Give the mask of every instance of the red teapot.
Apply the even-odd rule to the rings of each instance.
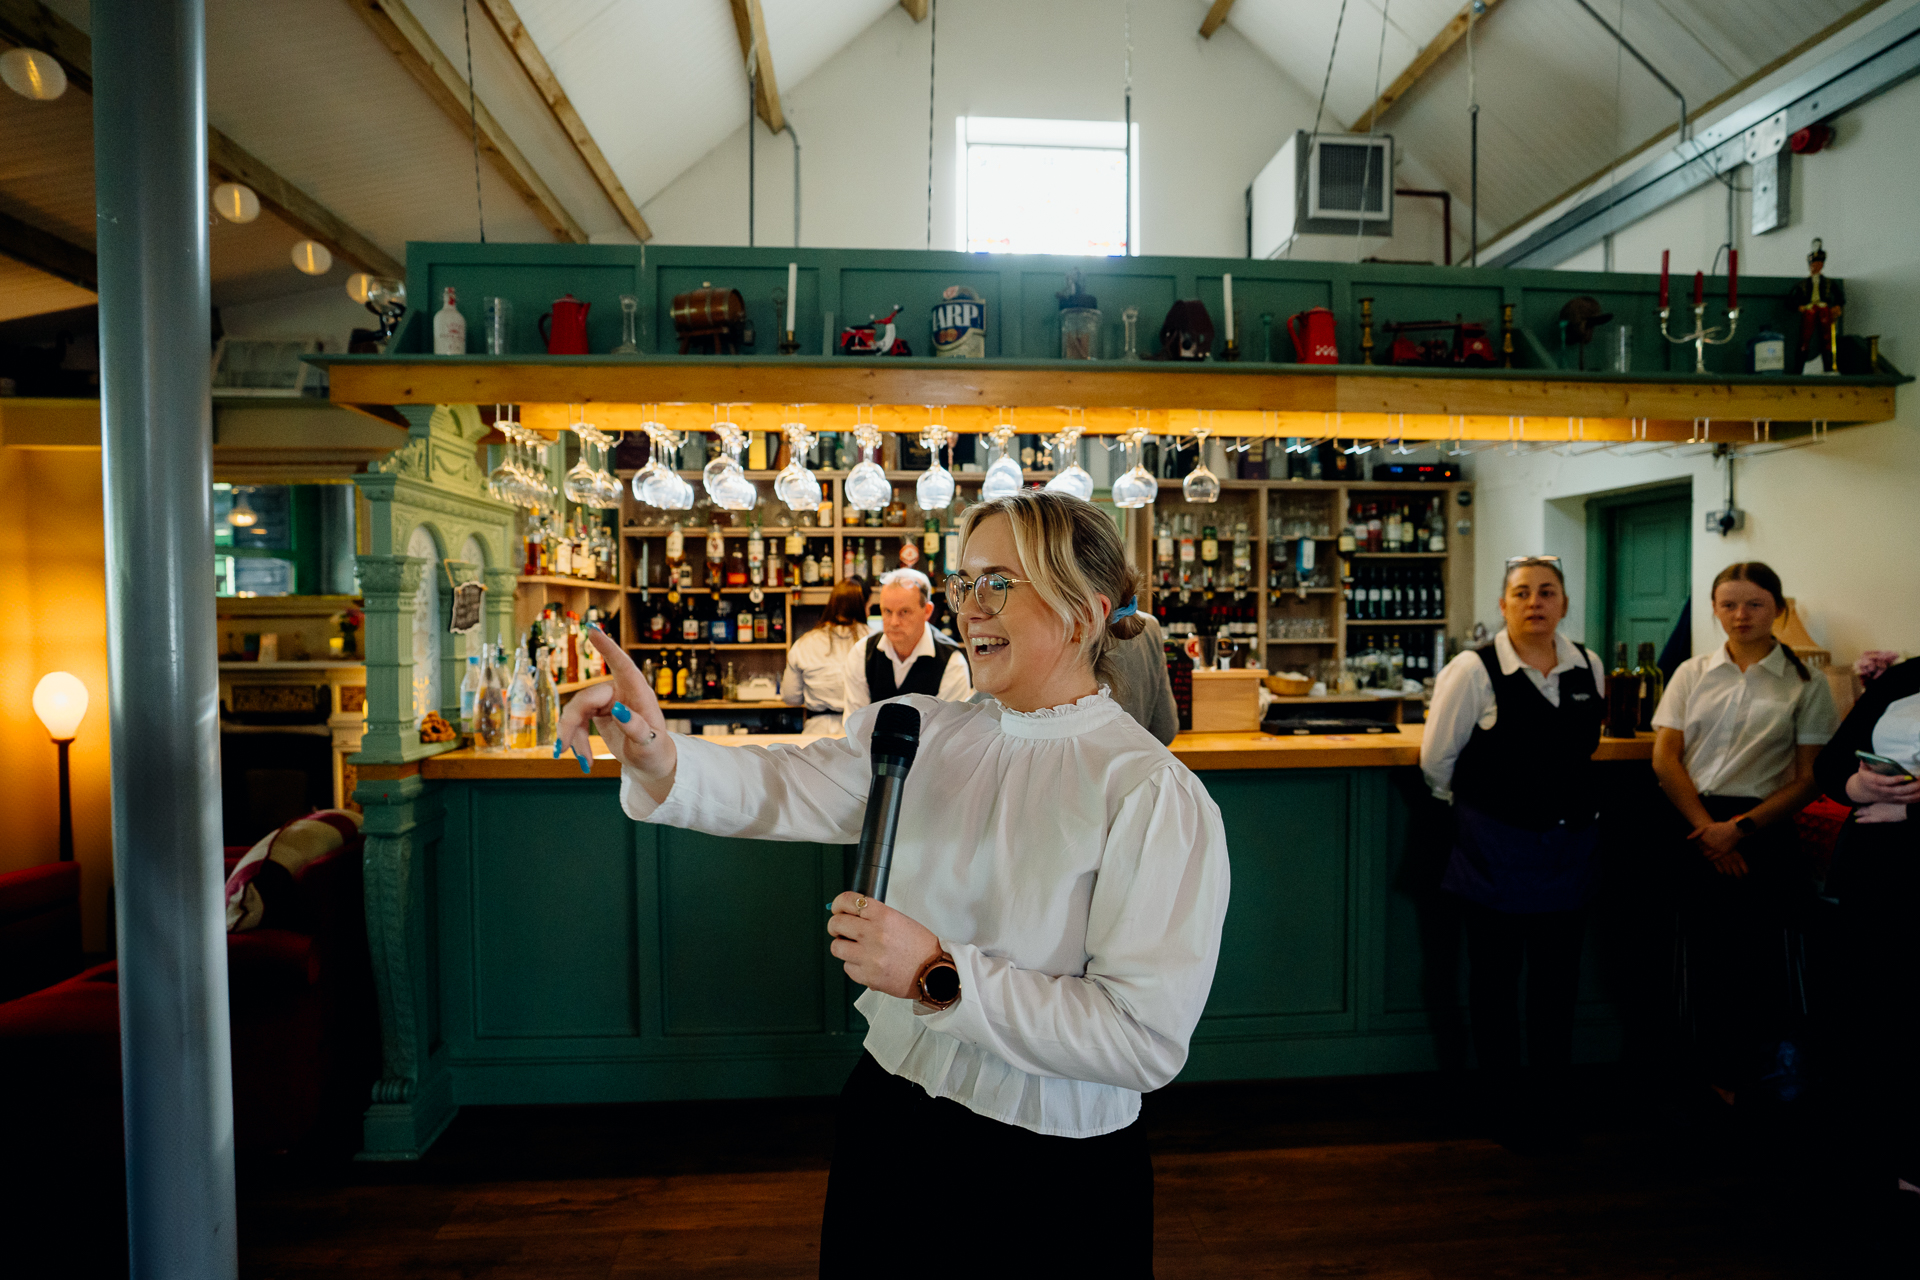
[[[578,300],[569,293],[553,303],[551,311],[541,316],[538,327],[549,354],[565,354],[582,355],[588,353],[587,320],[590,304]]]
[[[1297,363],[1330,364],[1340,363],[1335,334],[1335,315],[1325,307],[1315,307],[1288,318],[1286,327],[1293,344]]]

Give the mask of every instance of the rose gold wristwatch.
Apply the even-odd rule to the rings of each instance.
[[[961,985],[957,968],[950,954],[943,950],[921,966],[914,981],[919,1001],[937,1010],[949,1008],[961,998]]]

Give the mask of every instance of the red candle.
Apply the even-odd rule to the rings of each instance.
[[[1704,271],[1696,271],[1693,292],[1693,302],[1696,306],[1704,304]]]
[[[1737,268],[1738,250],[1730,248],[1728,257],[1729,265],[1728,296],[1728,306],[1730,310],[1737,309],[1738,305],[1737,292]]]
[[[1669,308],[1669,269],[1670,251],[1663,249],[1659,289],[1659,304],[1662,309]]]

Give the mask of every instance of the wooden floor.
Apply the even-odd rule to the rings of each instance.
[[[1572,1154],[1523,1156],[1474,1134],[1440,1077],[1403,1078],[1175,1087],[1147,1100],[1156,1171],[1156,1275],[1162,1280],[1210,1277],[1368,1277],[1372,1280],[1522,1277],[1658,1277],[1673,1280],[1898,1274],[1838,1259],[1836,1218],[1813,1184],[1823,1179],[1801,1136],[1778,1121],[1714,1130],[1647,1113],[1608,1077],[1590,1078],[1589,1134]],[[248,1280],[488,1280],[492,1278],[813,1277],[833,1124],[829,1099],[606,1107],[468,1109],[421,1163],[358,1165],[336,1150],[283,1158],[241,1168],[241,1275]]]

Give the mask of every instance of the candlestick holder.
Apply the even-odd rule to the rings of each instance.
[[[1727,322],[1725,329],[1705,326],[1706,305],[1703,300],[1692,305],[1695,324],[1692,332],[1682,335],[1674,335],[1669,332],[1669,318],[1672,307],[1663,305],[1659,310],[1662,336],[1670,343],[1677,345],[1692,343],[1695,351],[1695,374],[1707,373],[1704,364],[1704,350],[1707,345],[1723,345],[1732,342],[1737,327],[1739,308],[1735,306],[1729,308],[1726,314]]]
[[[777,347],[779,353],[783,355],[792,355],[797,353],[800,345],[797,340],[795,330],[791,329],[785,329]]]
[[[1226,340],[1221,359],[1225,361],[1238,361],[1240,357],[1240,349],[1236,339],[1230,337]]]

